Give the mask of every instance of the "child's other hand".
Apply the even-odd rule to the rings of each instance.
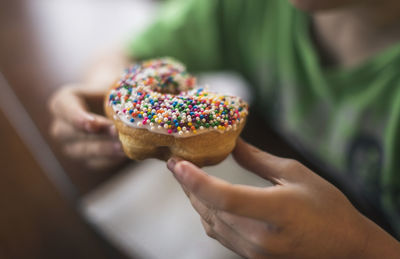
[[[77,85],[69,85],[63,87],[54,94],[49,101],[49,105],[53,118],[50,130],[51,136],[61,145],[64,152],[68,157],[78,161],[82,161],[85,165],[91,169],[107,169],[122,163],[126,158],[122,150],[115,128],[110,120],[101,115],[104,98],[104,91],[96,90]]]
[[[238,163],[245,168],[274,183],[273,187],[262,188],[240,185],[233,185],[217,178],[208,175],[191,163],[172,158],[168,163],[168,168],[173,171],[176,178],[189,198],[196,211],[200,214],[202,223],[207,234],[228,248],[247,258],[395,258],[394,250],[399,250],[397,242],[376,225],[359,213],[338,189],[296,161],[282,158],[263,152],[239,139],[233,154]]]

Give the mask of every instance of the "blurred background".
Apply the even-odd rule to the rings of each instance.
[[[49,138],[48,130],[51,119],[47,107],[48,98],[61,84],[79,81],[95,57],[99,54],[125,42],[135,36],[153,20],[160,5],[160,1],[140,0],[2,0],[0,5],[0,142],[2,146],[0,153],[1,178],[0,183],[0,258],[238,258],[235,255],[204,234],[198,217],[162,162],[153,160],[131,164],[117,172],[99,172],[95,174],[88,173],[80,166],[64,158],[58,148]],[[261,146],[266,144],[278,155],[297,157],[276,135],[258,120],[256,128],[250,122],[244,133],[246,139]],[[213,87],[239,95],[250,102],[251,98],[246,90],[246,83],[238,76],[227,71],[222,73],[200,75],[200,80],[213,83]],[[220,165],[206,169],[207,172],[232,182],[263,186],[269,184],[241,170],[229,158]]]

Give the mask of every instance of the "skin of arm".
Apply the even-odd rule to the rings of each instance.
[[[400,245],[397,241],[378,226],[357,211],[343,194],[335,187],[297,161],[278,157],[262,151],[250,145],[239,139],[233,154],[237,162],[246,169],[272,182],[275,186],[263,188],[240,185],[234,185],[209,175],[191,163],[177,158],[171,158],[167,165],[189,198],[192,205],[201,217],[201,221],[207,234],[228,248],[247,258],[398,258],[400,254]]]
[[[103,104],[106,91],[118,78],[124,69],[130,62],[126,54],[119,50],[101,55],[95,63],[91,66],[82,82],[78,83],[62,85],[52,96],[49,100],[48,105],[53,118],[50,128],[50,133],[53,138],[60,146],[65,155],[74,161],[77,161],[83,164],[89,169],[94,171],[98,170],[111,169],[123,163],[126,159],[112,122],[103,115]]]

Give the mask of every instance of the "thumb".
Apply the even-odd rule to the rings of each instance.
[[[210,209],[223,211],[240,216],[262,220],[277,221],[281,218],[281,214],[276,212],[282,207],[282,203],[286,204],[287,188],[272,187],[262,188],[245,185],[236,184],[234,185],[216,177],[207,174],[199,168],[190,162],[173,158],[169,158],[167,165],[168,169],[172,172],[179,183],[183,188],[188,197],[192,200],[194,196]]]
[[[86,92],[79,92],[77,87],[66,87],[55,94],[52,99],[50,103],[50,108],[53,114],[57,117],[65,121],[70,124],[75,128],[89,133],[96,133],[109,130],[113,123],[105,117],[96,114],[89,111],[86,95],[90,94]]]
[[[290,180],[291,176],[291,172],[293,168],[290,168],[291,164],[296,163],[296,161],[289,159],[278,157],[271,154],[263,151],[249,144],[240,138],[239,138],[237,142],[236,146],[232,154],[236,161],[244,168],[258,175],[263,178],[268,180],[276,184],[281,184],[283,180]]]

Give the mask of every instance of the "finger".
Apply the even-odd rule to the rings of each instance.
[[[91,133],[87,133],[82,131],[77,130],[71,125],[62,120],[56,120],[52,123],[50,131],[51,136],[59,141],[65,141],[88,140],[102,139],[105,140],[110,139],[116,140],[118,139],[118,135],[115,129],[115,126],[113,125],[108,128],[106,132]]]
[[[181,161],[175,162],[173,158],[168,161],[168,167],[174,174],[180,184],[190,193],[206,203],[208,207],[212,207],[216,209],[226,211],[238,215],[267,220],[275,221],[280,219],[279,213],[282,206],[288,197],[285,193],[285,188],[279,186],[275,186],[267,188],[262,188],[240,185],[233,185],[215,177],[208,175],[191,163],[187,161]]]
[[[278,157],[263,151],[247,143],[240,138],[239,138],[233,153],[235,160],[244,168],[276,184],[281,184],[285,180],[290,180],[294,173],[291,167],[291,163],[295,161],[294,160],[283,158]]]
[[[193,195],[188,194],[188,196],[193,207],[207,225],[213,229],[212,232],[213,233],[226,238],[224,239],[231,240],[227,237],[233,236],[237,239],[241,239],[240,244],[248,248],[243,251],[247,251],[251,248],[252,251],[262,255],[264,249],[259,245],[261,240],[267,240],[272,234],[277,232],[278,230],[274,225],[250,218],[234,215],[223,211],[219,211],[208,207]],[[238,244],[238,241],[233,242]]]
[[[89,93],[85,92],[82,93],[77,90],[77,87],[67,87],[57,92],[51,99],[50,108],[53,114],[57,117],[62,119],[71,124],[76,128],[88,132],[98,132],[112,125],[112,122],[106,118],[102,116],[89,112],[87,105],[84,101],[84,97]]]
[[[209,237],[216,239],[216,237],[215,233],[212,228],[210,224],[205,220],[202,218],[200,218],[201,222],[206,233]]]
[[[122,149],[121,143],[117,141],[103,140],[96,140],[94,141],[88,140],[86,141],[80,141],[66,144],[64,150],[65,154],[74,159],[81,160],[85,160],[93,158],[107,158],[120,157],[124,157],[125,155]]]
[[[236,252],[235,249],[235,247],[222,236],[216,233],[213,229],[207,222],[202,219],[201,218],[201,222],[205,231],[207,235],[208,236],[216,240],[225,247],[232,251]],[[241,256],[243,256],[242,253]]]
[[[217,241],[230,250],[246,258],[256,258],[260,257],[260,253],[257,252],[258,249],[252,246],[252,244],[245,240],[225,224],[219,220],[213,225],[208,224],[205,220],[201,218],[201,222],[206,233],[210,237],[217,240]],[[261,258],[266,258],[265,255]]]
[[[230,228],[239,236],[245,241],[251,245],[253,250],[260,254],[266,253],[265,248],[265,244],[270,244],[276,239],[276,235],[282,230],[275,225],[265,222],[247,217],[243,217],[222,211],[217,212],[215,215],[215,222],[220,222]],[[217,223],[214,223],[216,230],[217,228]]]
[[[210,208],[208,207],[195,196],[194,195],[190,195],[190,192],[187,192],[187,196],[188,196],[192,206],[204,221],[211,226],[215,225],[214,224],[215,219],[216,215],[216,211],[214,208]]]
[[[208,207],[201,201],[195,196],[189,194],[188,196],[192,205],[192,206],[204,221],[208,223],[211,226],[215,226],[216,222],[220,221],[225,224],[239,235],[244,239],[245,236],[255,236],[256,233],[260,233],[266,235],[277,231],[277,229],[274,225],[270,224],[257,220],[251,218],[239,216],[223,211],[219,211]]]
[[[207,235],[208,236],[216,240],[225,247],[232,251],[235,251],[235,247],[223,237],[217,234],[213,229],[207,222],[202,219],[201,218],[201,222],[205,231]]]
[[[126,157],[116,157],[114,158],[96,158],[90,159],[86,161],[86,166],[90,169],[95,170],[108,169],[119,165],[128,160],[127,159]]]

